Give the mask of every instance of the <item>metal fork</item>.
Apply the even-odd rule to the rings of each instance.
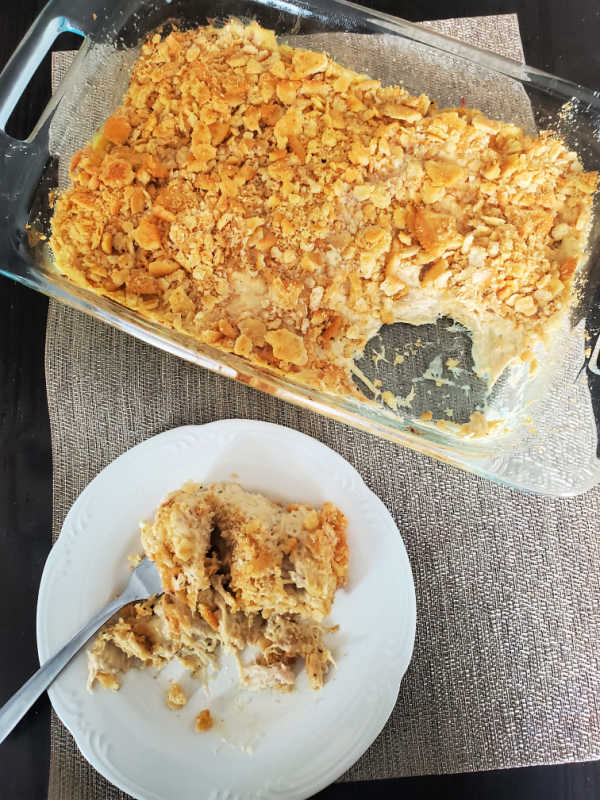
[[[47,689],[64,668],[100,627],[122,608],[129,603],[144,599],[161,591],[161,581],[154,562],[144,558],[133,572],[124,591],[113,601],[96,614],[81,630],[37,671],[0,709],[0,743],[4,740],[43,692]]]

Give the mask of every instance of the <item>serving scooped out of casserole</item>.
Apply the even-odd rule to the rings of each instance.
[[[231,20],[227,25],[152,35],[143,46],[123,102],[91,143],[72,157],[71,185],[56,201],[51,243],[59,269],[69,278],[150,318],[303,384],[338,394],[359,393],[352,380],[353,364],[382,325],[404,322],[420,325],[448,315],[472,332],[474,369],[492,383],[512,360],[533,361],[535,345],[548,342],[564,321],[572,302],[574,279],[584,254],[598,174],[584,171],[578,156],[551,133],[528,137],[515,125],[497,122],[468,107],[439,109],[435,102],[350,71],[323,54],[279,45],[272,31]]]

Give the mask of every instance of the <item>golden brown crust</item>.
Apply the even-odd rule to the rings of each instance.
[[[343,68],[325,55],[278,46],[271,31],[233,21],[221,29],[209,27],[152,37],[144,44],[121,108],[106,122],[102,135],[72,158],[72,186],[56,202],[52,241],[57,264],[69,277],[156,320],[253,361],[332,391],[350,388],[349,365],[382,323],[431,320],[443,312],[470,326],[477,338],[480,328],[498,326],[506,354],[497,367],[531,347],[568,308],[574,272],[584,250],[597,174],[583,172],[577,156],[550,134],[528,137],[516,126],[496,122],[469,108],[439,110],[425,95],[414,97],[400,87],[388,87]],[[481,369],[485,355],[474,348]],[[420,319],[413,307],[425,304]]]

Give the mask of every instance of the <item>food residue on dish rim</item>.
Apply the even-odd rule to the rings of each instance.
[[[443,366],[442,355],[436,355],[430,362],[422,374],[411,379],[413,385],[409,393],[404,397],[396,395],[391,389],[384,388],[381,379],[370,381],[357,366],[354,372],[371,392],[376,400],[379,396],[382,402],[395,413],[401,408],[411,408],[416,395],[415,384],[424,381],[432,381],[438,389],[444,385],[457,386],[467,394],[472,390],[468,384],[457,385],[453,380],[443,377]],[[463,438],[479,438],[508,431],[505,420],[501,418],[488,419],[483,410],[475,410],[467,423],[460,424],[444,419],[435,420],[432,410],[426,410],[420,414],[419,422],[432,425],[445,430],[449,430]],[[447,368],[456,377],[464,371],[459,365],[459,359],[448,357],[444,363]],[[385,358],[385,347],[382,343],[381,350],[374,354],[373,361],[377,355],[376,363]],[[405,357],[397,354],[393,366],[404,363]],[[445,407],[444,412],[448,418],[454,417],[454,409]],[[420,338],[414,345],[423,346]]]
[[[386,390],[382,392],[382,399],[387,406],[396,412],[398,408],[398,401],[396,396],[390,390]]]
[[[130,567],[132,571],[140,564],[144,557],[143,553],[133,553],[129,555],[127,557]]]
[[[483,413],[479,411],[475,411],[471,415],[469,422],[460,426],[459,431],[460,435],[466,438],[479,438],[487,436],[497,431],[504,424],[504,420],[488,420]],[[440,422],[446,422],[441,419]]]
[[[370,380],[360,368],[355,363],[351,369],[353,374],[358,377],[369,390],[372,394],[374,398],[378,397],[380,393],[379,389],[375,383],[375,382]]]
[[[410,408],[416,394],[416,390],[414,384],[409,393],[404,397],[398,397],[396,398],[398,406],[405,408]]]

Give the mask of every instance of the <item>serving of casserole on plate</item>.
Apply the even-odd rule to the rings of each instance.
[[[394,707],[401,680],[411,658],[415,632],[415,596],[410,566],[402,538],[389,512],[347,461],[324,445],[289,428],[247,420],[223,420],[209,424],[172,429],[135,446],[103,470],[75,501],[45,567],[39,594],[37,627],[39,652],[42,662],[129,579],[128,555],[139,551],[141,519],[144,549],[159,567],[165,594],[125,610],[65,670],[48,691],[54,707],[84,755],[107,779],[135,797],[163,800],[197,798],[200,784],[204,795],[303,798],[313,794],[347,770],[377,736]],[[92,677],[97,688],[88,692],[87,679]]]
[[[324,640],[332,630],[322,623],[332,607],[336,590],[346,584],[348,568],[347,519],[339,509],[327,501],[317,510],[301,503],[278,504],[258,492],[250,492],[232,481],[206,485],[189,482],[170,494],[159,505],[154,520],[141,523],[142,543],[146,556],[157,564],[164,593],[122,609],[100,632],[88,653],[88,686],[91,690],[95,683],[118,691],[123,673],[133,668],[162,668],[176,656],[192,675],[206,683],[215,669],[219,645],[235,655],[242,685],[256,689],[293,690],[296,679],[294,668],[301,659],[312,689],[321,689],[334,659]],[[169,692],[169,707],[186,704],[180,687],[174,695],[174,683]],[[250,660],[241,658],[249,648],[258,651]]]

